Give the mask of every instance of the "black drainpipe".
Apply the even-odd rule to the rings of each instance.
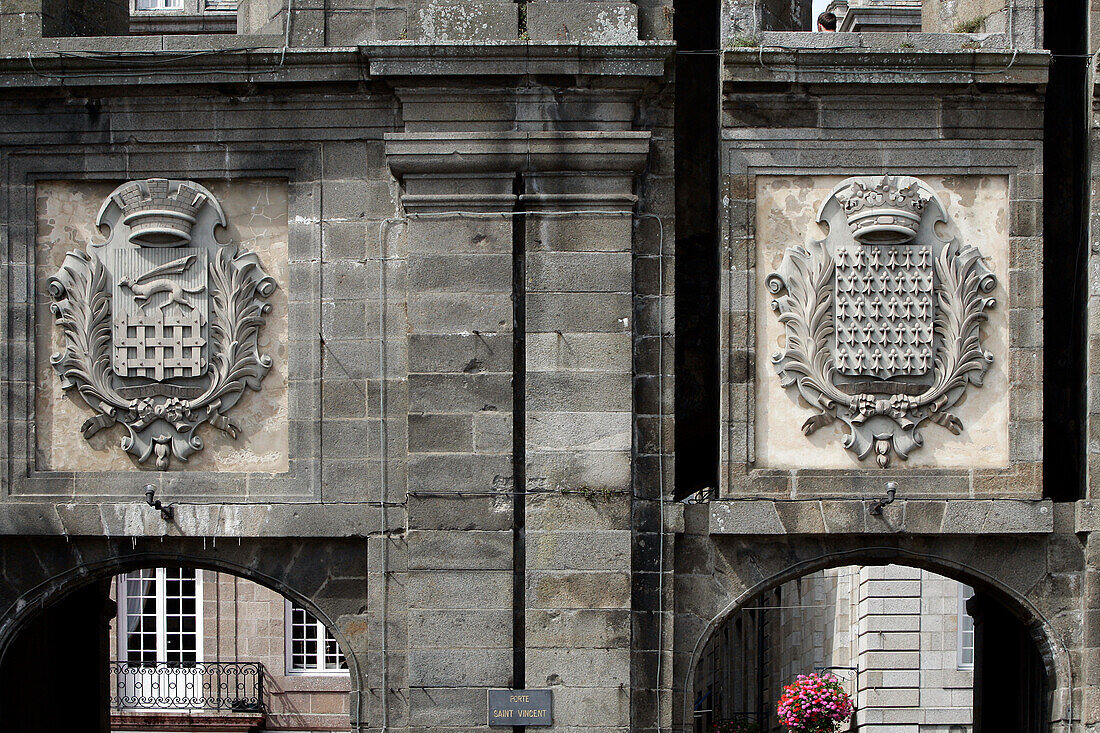
[[[525,503],[526,481],[525,442],[526,322],[526,291],[525,287],[526,267],[526,218],[522,201],[523,189],[523,174],[517,174],[514,185],[515,203],[513,222],[513,403],[513,611],[513,689],[525,688]],[[524,733],[526,726],[513,726],[514,733]]]

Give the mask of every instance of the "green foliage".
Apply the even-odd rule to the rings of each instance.
[[[759,37],[754,36],[744,35],[734,36],[730,45],[733,48],[756,48],[761,45]]]
[[[527,16],[527,2],[520,2],[518,5],[518,24],[519,38],[525,41],[529,40],[529,36]]]
[[[967,21],[961,21],[954,26],[952,32],[957,33],[975,33],[981,31],[988,16],[982,15]]]

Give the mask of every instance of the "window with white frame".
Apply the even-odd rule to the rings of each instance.
[[[136,0],[135,9],[141,11],[174,10],[183,10],[183,0]]]
[[[287,671],[293,673],[316,674],[343,674],[348,672],[347,663],[334,636],[324,624],[307,610],[288,600],[286,604],[287,648]]]
[[[957,664],[958,669],[973,669],[975,656],[975,642],[974,619],[966,612],[966,603],[974,594],[974,589],[966,584],[958,583]]]
[[[118,646],[121,659],[126,662],[145,664],[160,662],[172,664],[184,664],[202,661],[201,638],[202,634],[201,601],[201,571],[191,568],[146,568],[118,576],[119,621],[118,628]]]

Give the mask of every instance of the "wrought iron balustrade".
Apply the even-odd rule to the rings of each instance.
[[[111,708],[117,710],[201,710],[260,713],[264,712],[263,691],[263,664],[248,662],[189,662],[183,663],[110,661],[111,687]]]

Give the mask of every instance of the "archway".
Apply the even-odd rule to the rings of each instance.
[[[783,730],[774,710],[783,688],[805,673],[832,677],[854,703],[855,713],[839,730],[878,733],[889,731],[938,731],[958,733],[987,730],[1039,733],[1046,730],[1048,700],[1045,669],[1039,652],[1024,625],[988,594],[929,570],[900,565],[850,565],[817,570],[760,593],[720,623],[700,653],[694,676],[692,712],[695,732],[774,733]]]
[[[693,731],[695,677],[704,650],[720,626],[763,594],[809,573],[845,565],[879,566],[892,564],[925,569],[972,586],[984,601],[991,632],[987,638],[1003,642],[1009,632],[1016,648],[1036,672],[1020,684],[1031,685],[1024,709],[1011,714],[1040,721],[1036,730],[1061,730],[1073,717],[1074,674],[1066,644],[1079,627],[1078,617],[1060,589],[1083,580],[1083,552],[1076,537],[1042,536],[895,536],[874,538],[851,535],[754,538],[730,535],[688,534],[678,538],[676,550],[676,642],[674,657],[673,729],[679,731]],[[1029,729],[996,727],[987,707],[978,714],[978,731]],[[1002,682],[985,677],[984,681],[991,692]],[[992,666],[999,671],[1012,665],[1003,663]]]
[[[71,568],[22,594],[0,619],[0,718],[11,732],[65,730],[113,731],[222,730],[275,730],[346,731],[359,729],[359,658],[341,627],[332,622],[333,603],[309,584],[298,590],[256,566],[239,565],[224,557],[196,553],[141,552],[136,551]]]

